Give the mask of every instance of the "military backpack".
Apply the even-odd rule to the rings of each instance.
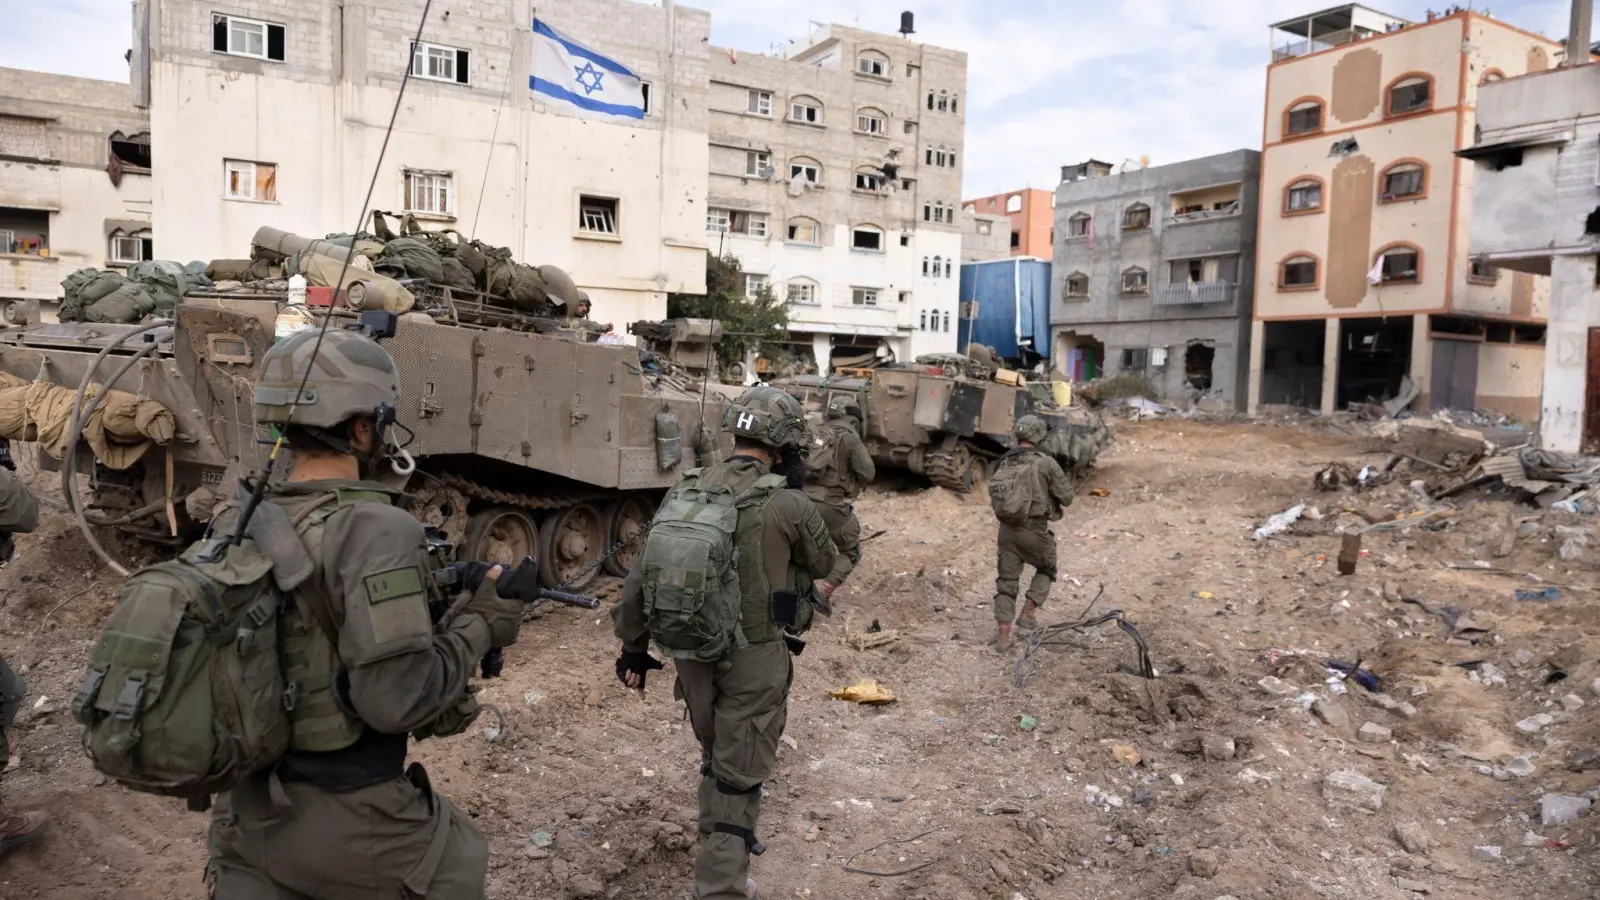
[[[990,477],[989,488],[992,509],[997,519],[1006,524],[1019,525],[1027,522],[1037,493],[1037,478],[1031,465],[1031,455],[1040,451],[1030,447],[1020,447],[1011,450],[1001,457]]]
[[[841,457],[843,445],[838,428],[825,424],[809,430],[805,457],[806,481],[832,486],[841,480],[845,465]]]

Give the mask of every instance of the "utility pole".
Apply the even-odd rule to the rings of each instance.
[[[1564,63],[1565,67],[1587,65],[1590,60],[1591,24],[1593,13],[1593,0],[1571,0],[1571,16]]]

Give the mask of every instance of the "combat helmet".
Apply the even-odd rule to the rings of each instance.
[[[864,416],[857,400],[852,396],[838,392],[830,398],[826,408],[827,417],[840,417],[851,418],[858,424],[862,423]]]
[[[371,415],[383,422],[390,420],[400,401],[399,375],[392,357],[378,342],[362,334],[341,329],[327,329],[317,347],[318,329],[304,329],[272,347],[263,358],[261,374],[253,393],[255,421],[259,424],[288,425],[291,406],[295,425],[316,429],[331,429],[358,415]],[[292,401],[304,378],[305,386],[297,406]]]
[[[1016,421],[1013,430],[1013,435],[1018,441],[1036,445],[1044,441],[1048,433],[1048,428],[1042,419],[1034,415],[1026,415]]]
[[[806,430],[803,408],[798,400],[782,390],[762,383],[747,389],[724,409],[722,426],[736,435],[778,448],[798,446],[804,441]]]

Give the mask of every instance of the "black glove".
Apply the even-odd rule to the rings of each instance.
[[[491,635],[491,647],[506,647],[516,642],[522,619],[523,605],[521,601],[500,596],[495,581],[485,578],[474,591],[465,608],[468,612],[477,613],[487,622]]]
[[[15,472],[18,468],[10,454],[9,440],[0,440],[0,466],[8,470]]]
[[[628,684],[626,676],[630,673],[637,674],[639,682],[638,689],[643,691],[648,671],[664,669],[663,663],[653,657],[647,652],[625,652],[621,653],[616,662],[616,675],[624,685]]]
[[[502,648],[494,647],[481,659],[481,674],[484,679],[499,678],[503,672],[504,661]]]

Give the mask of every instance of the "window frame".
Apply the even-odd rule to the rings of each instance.
[[[107,258],[107,266],[131,266],[148,260],[143,257],[145,241],[150,240],[147,232],[124,233],[120,231],[108,235]],[[119,241],[128,241],[133,243],[136,248],[136,253],[133,259],[120,256],[115,252]]]
[[[1068,241],[1079,240],[1087,240],[1092,233],[1094,217],[1088,212],[1078,211],[1067,218],[1067,233],[1064,240]],[[1080,222],[1083,226],[1081,232],[1075,232],[1075,228]]]
[[[1326,128],[1327,103],[1321,96],[1307,95],[1296,99],[1284,107],[1282,115],[1281,140],[1294,140],[1321,134]],[[1318,110],[1317,122],[1314,127],[1300,131],[1292,131],[1290,127],[1291,120],[1298,107],[1303,107],[1313,103]]]
[[[1383,93],[1383,119],[1400,118],[1428,113],[1434,110],[1437,99],[1437,80],[1429,73],[1421,71],[1408,71],[1391,80],[1385,87]],[[1422,106],[1398,111],[1393,109],[1394,90],[1410,86],[1403,83],[1414,80],[1426,83],[1428,91],[1427,103]]]
[[[822,246],[822,231],[821,224],[818,220],[804,216],[796,216],[787,220],[785,224],[785,242],[814,247]],[[798,228],[811,228],[816,238],[811,241],[803,240],[792,235],[791,231]]]
[[[749,178],[762,178],[760,173],[763,166],[763,159],[765,168],[775,171],[772,165],[772,155],[770,150],[745,149],[746,161],[744,177]]]
[[[852,285],[851,290],[851,306],[880,308],[881,289],[876,287],[858,286]]]
[[[585,239],[620,241],[620,214],[621,200],[617,197],[601,194],[578,193],[576,235]],[[602,222],[609,220],[610,230],[598,229],[588,227],[587,218],[591,211],[600,213]],[[585,201],[601,201],[609,206],[589,204],[587,209]]]
[[[821,163],[809,157],[794,157],[789,162],[790,169],[789,180],[793,183],[799,174],[799,180],[814,187],[822,187],[823,168]],[[808,170],[816,177],[813,178],[803,177]]]
[[[284,63],[287,55],[287,29],[285,24],[268,20],[213,11],[211,20],[213,34],[211,52],[262,61]],[[234,24],[260,27],[262,47],[260,54],[234,48]],[[278,29],[280,57],[272,57],[272,29]],[[224,50],[216,47],[216,29],[220,24],[224,31]]]
[[[1507,76],[1501,69],[1494,67],[1490,67],[1483,72],[1478,82],[1479,87],[1505,80]]]
[[[1120,274],[1120,293],[1125,294],[1149,294],[1150,290],[1149,277],[1149,270],[1136,265],[1124,268]],[[1138,276],[1141,284],[1130,288],[1129,281],[1130,276]]]
[[[855,74],[877,79],[890,80],[889,72],[893,62],[886,54],[871,48],[859,50],[856,56]]]
[[[439,83],[457,84],[471,86],[470,73],[471,52],[469,49],[440,44],[429,41],[411,41],[412,55],[410,73],[412,77]],[[448,55],[452,72],[450,77],[431,75],[425,71],[432,51],[441,51]],[[418,71],[417,66],[419,55],[424,64],[424,71]],[[466,67],[461,65],[466,61]],[[466,54],[464,61],[462,54]]]
[[[1430,191],[1431,169],[1427,162],[1417,158],[1404,158],[1393,161],[1378,172],[1378,203],[1385,204],[1403,202],[1413,202],[1426,199]],[[1414,171],[1420,171],[1420,187],[1416,193],[1393,195],[1386,190],[1389,178],[1401,167],[1415,167]]]
[[[887,191],[888,181],[881,172],[871,172],[858,169],[854,174],[852,189],[858,192],[873,194],[881,194]],[[863,179],[867,180],[868,185],[863,187]],[[875,182],[876,186],[872,186]]]
[[[1422,283],[1424,254],[1420,246],[1407,241],[1396,241],[1385,245],[1375,252],[1372,258],[1372,267],[1378,267],[1381,261],[1386,261],[1389,254],[1397,250],[1409,251],[1414,257],[1414,276],[1409,278],[1389,278],[1385,269],[1380,269],[1380,285],[1417,285]]]
[[[888,113],[875,107],[860,107],[856,112],[855,133],[880,138],[887,138],[889,118]],[[877,124],[876,130],[869,126],[872,122]],[[863,127],[863,122],[868,123],[868,127]]]
[[[744,293],[745,299],[750,300],[754,299],[761,288],[770,286],[770,276],[763,273],[759,273],[743,272],[745,283],[745,289]],[[753,282],[756,287],[755,291],[750,290]]]
[[[771,91],[753,88],[747,88],[747,107],[744,114],[768,118],[772,118],[772,107],[773,95]],[[765,111],[761,110],[764,105]]]
[[[451,219],[455,218],[455,208],[456,192],[453,181],[453,172],[407,168],[402,170],[403,200],[402,204],[404,212],[425,217]],[[444,200],[443,210],[422,209],[415,204],[418,182],[423,179],[443,180],[444,184],[433,189],[436,194],[442,189]]]
[[[886,230],[867,222],[851,226],[850,252],[886,254]],[[858,246],[856,239],[857,234],[868,233],[875,234],[878,239],[878,246],[874,248]]]
[[[1499,284],[1501,269],[1487,265],[1487,259],[1479,258],[1469,258],[1469,264],[1467,272],[1467,280],[1469,284],[1488,286],[1493,286]],[[1477,274],[1474,270],[1481,262],[1491,274],[1483,275]]]
[[[1091,290],[1091,280],[1088,274],[1080,271],[1074,271],[1066,276],[1063,282],[1063,298],[1088,298]],[[1081,280],[1083,290],[1079,291],[1074,290],[1074,282]]]
[[[814,280],[802,276],[789,279],[785,284],[784,302],[791,305],[814,306],[820,305],[820,294],[819,285]],[[807,299],[796,299],[794,295],[797,288],[804,289]]]
[[[1312,215],[1323,213],[1326,208],[1326,182],[1320,177],[1313,175],[1305,175],[1293,179],[1284,186],[1282,195],[1281,214],[1285,217]],[[1298,187],[1316,185],[1318,201],[1315,206],[1298,209],[1291,208],[1291,199],[1294,192]]]
[[[1140,231],[1152,229],[1154,217],[1152,207],[1148,204],[1141,201],[1136,201],[1123,209],[1121,225],[1123,231]],[[1143,224],[1130,224],[1130,220],[1142,209],[1144,220]]]
[[[263,203],[276,203],[276,177],[277,163],[229,158],[224,158],[224,186],[222,199],[240,202]],[[249,195],[230,193],[231,177],[236,167],[248,166],[250,191]],[[260,198],[261,170],[263,166],[270,167],[273,189],[271,198]]]
[[[823,113],[824,107],[821,101],[809,95],[797,95],[789,99],[790,113],[788,122],[819,127],[823,127]],[[804,109],[815,113],[815,119],[808,119],[795,115],[796,109]]]
[[[731,228],[732,208],[708,206],[706,216],[706,233],[711,234],[728,234]]]
[[[1276,267],[1277,291],[1282,292],[1307,292],[1321,290],[1323,270],[1320,255],[1304,250],[1292,252],[1280,259]],[[1310,284],[1286,284],[1287,265],[1298,261],[1310,261],[1314,267],[1314,278]]]

